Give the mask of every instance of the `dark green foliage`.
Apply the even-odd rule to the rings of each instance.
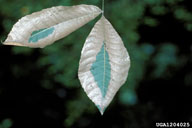
[[[131,66],[128,78],[125,84],[119,91],[113,101],[107,109],[103,117],[99,116],[99,112],[92,102],[88,98],[81,87],[77,74],[81,50],[86,38],[99,17],[81,28],[65,38],[43,49],[33,49],[20,47],[6,46],[0,46],[1,61],[0,72],[0,121],[1,119],[0,128],[8,128],[13,125],[13,128],[17,128],[23,125],[28,128],[38,126],[44,127],[51,126],[59,128],[66,127],[84,128],[85,127],[101,127],[101,125],[114,128],[144,128],[155,127],[155,121],[189,121],[192,117],[190,102],[192,102],[192,79],[192,67],[191,54],[192,48],[191,44],[192,36],[192,15],[189,0],[105,0],[105,15],[110,21],[122,38],[131,58]],[[0,38],[3,42],[13,25],[19,18],[36,11],[53,6],[62,5],[92,4],[101,7],[102,0],[40,0],[36,1],[32,0],[0,0],[0,14],[1,18],[0,25]]]
[[[12,125],[12,121],[9,119],[5,119],[1,121],[3,122],[0,123],[0,128],[10,128]]]

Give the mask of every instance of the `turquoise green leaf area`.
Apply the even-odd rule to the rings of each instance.
[[[109,56],[108,52],[105,50],[105,46],[104,41],[102,47],[100,51],[97,55],[96,57],[96,61],[92,64],[91,69],[91,73],[92,73],[97,84],[101,91],[103,98],[105,98],[106,93],[108,89],[108,87],[111,77],[111,67],[110,63]]]
[[[33,42],[31,43],[35,43],[39,41],[39,40],[44,38],[48,36],[53,33],[54,29],[54,27],[50,27],[52,28],[46,28],[35,31],[32,32],[31,36],[28,41],[29,43]]]

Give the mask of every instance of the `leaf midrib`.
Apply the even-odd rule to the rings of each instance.
[[[103,84],[102,87],[104,91],[105,79],[105,67],[106,69],[105,65],[106,67],[105,54],[106,54],[105,51],[105,43],[103,44],[104,46],[104,50],[103,48],[104,52],[104,69],[103,80]]]

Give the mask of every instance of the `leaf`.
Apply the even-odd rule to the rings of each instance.
[[[130,61],[128,53],[122,41],[122,40],[109,21],[103,16],[101,18],[96,24],[87,38],[82,50],[81,55],[79,66],[78,76],[80,80],[82,86],[84,90],[87,94],[89,98],[93,101],[100,111],[102,115],[103,113],[109,104],[112,100],[116,93],[119,89],[125,82],[127,78],[130,65]]]
[[[101,11],[98,7],[91,5],[76,5],[78,6],[73,6],[69,7],[65,6],[59,6],[46,9],[43,10],[38,12],[33,13],[22,18],[14,25],[12,29],[4,43],[6,45],[10,45],[23,46],[37,48],[39,47],[42,48],[46,46],[51,44],[57,40],[63,38],[79,28],[93,19],[101,13]]]

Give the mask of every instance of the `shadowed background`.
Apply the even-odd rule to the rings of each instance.
[[[127,81],[119,91],[110,105],[102,117],[94,105],[88,98],[81,87],[77,75],[80,53],[86,38],[99,17],[81,28],[65,38],[43,49],[34,49],[12,46],[6,46],[0,45],[0,124],[0,128],[17,128],[22,127],[33,128],[38,126],[43,127],[66,128],[70,127],[77,128],[96,128],[100,127],[117,128],[154,128],[156,122],[190,122],[192,124],[192,63],[192,10],[190,0],[105,0],[105,16],[112,24],[122,38],[131,58],[131,66]],[[92,4],[101,7],[102,0],[40,0],[36,1],[32,0],[0,0],[0,37],[1,41],[5,40],[13,25],[17,20],[26,15],[42,9],[60,5],[68,6],[80,4]]]

